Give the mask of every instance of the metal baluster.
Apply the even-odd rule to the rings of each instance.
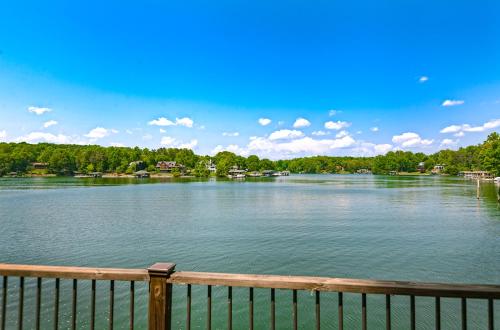
[[[297,306],[297,290],[293,290],[293,329],[296,330],[298,329],[298,323]]]
[[[112,330],[113,330],[114,324],[114,280],[111,280],[110,283],[110,287],[109,306],[109,329]]]
[[[253,288],[249,288],[249,329],[252,330],[253,330],[254,326],[254,293]]]
[[[387,330],[391,330],[391,297],[390,295],[386,295],[386,328]]]
[[[462,318],[461,316],[462,322],[462,330],[466,330],[467,328],[467,305],[466,298],[462,298],[461,301],[461,310]]]
[[[133,330],[134,328],[134,316],[135,310],[134,312],[135,304],[135,283],[134,281],[130,281],[130,324],[129,326],[130,330]]]
[[[5,330],[6,320],[7,299],[8,282],[8,278],[7,276],[3,276],[3,285],[2,304],[2,315],[1,326],[1,330]]]
[[[211,303],[212,289],[211,285],[208,285],[207,300],[207,330],[211,330]]]
[[[441,310],[440,297],[436,297],[435,300],[435,322],[436,330],[441,330]]]
[[[91,285],[91,314],[90,325],[90,329],[93,330],[95,329],[95,313],[96,293],[96,280],[92,280]]]
[[[54,329],[57,330],[58,330],[59,318],[59,297],[60,283],[60,279],[56,277],[55,282],[54,302]]]
[[[270,315],[271,321],[271,330],[275,330],[275,289],[271,289],[271,317]]]
[[[186,305],[187,303],[186,310],[186,329],[189,330],[191,329],[191,301],[192,297],[191,288],[191,284],[188,284],[187,287],[187,300]]]
[[[232,287],[228,287],[228,326],[228,330],[232,330]]]
[[[367,330],[367,321],[366,304],[366,295],[364,292],[362,295],[362,328],[363,330]]]
[[[316,330],[320,330],[321,325],[320,318],[320,293],[319,291],[315,291],[316,300],[315,304],[316,310]]]
[[[494,330],[494,302],[492,298],[489,298],[488,301],[488,329],[490,330]]]
[[[338,319],[339,327],[338,325],[339,330],[343,330],[343,294],[344,293],[340,292],[338,294]]]
[[[77,280],[75,279],[73,279],[73,284],[72,303],[72,330],[76,330],[77,320]]]
[[[416,326],[416,320],[415,303],[415,296],[413,295],[410,296],[411,314],[411,330],[415,330]]]
[[[18,314],[18,329],[21,330],[23,329],[23,318],[24,298],[24,277],[20,277],[19,297]]]
[[[40,329],[40,318],[41,300],[42,280],[39,276],[37,279],[36,304],[36,308],[35,325],[35,329],[38,330]]]

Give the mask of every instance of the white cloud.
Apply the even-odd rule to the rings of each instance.
[[[223,132],[222,135],[224,136],[231,137],[235,137],[239,136],[239,132]]]
[[[160,133],[166,133],[166,130],[161,128],[159,129]]]
[[[52,109],[44,107],[42,107],[30,106],[29,108],[28,106],[28,111],[37,115],[43,115],[44,113],[51,112],[52,110]]]
[[[462,128],[462,126],[458,125],[452,125],[447,127],[446,127],[441,130],[440,133],[452,133],[459,132]]]
[[[316,139],[309,137],[304,137],[293,139],[284,140],[280,139],[272,140],[266,137],[260,137],[252,136],[245,148],[234,144],[226,147],[219,145],[212,150],[212,155],[222,151],[229,151],[239,155],[246,156],[253,154],[259,155],[259,157],[265,157],[273,159],[287,158],[296,157],[300,155],[313,155],[332,154],[337,150],[344,149],[355,145],[356,141],[351,136],[347,136],[337,139]]]
[[[384,154],[386,153],[392,149],[392,145],[390,144],[378,144],[374,146],[374,149],[377,153]]]
[[[443,147],[445,147],[454,146],[458,144],[458,138],[457,140],[447,139],[443,139],[441,142],[440,146]]]
[[[422,76],[419,78],[419,82],[422,83],[424,83],[428,81],[430,79],[426,76]]]
[[[325,122],[324,127],[327,129],[335,130],[339,130],[351,126],[351,123],[350,123],[343,121],[336,121],[338,122],[331,121],[327,121],[329,122]]]
[[[304,136],[303,132],[297,130],[293,130],[283,129],[284,130],[279,130],[274,132],[270,134],[269,139],[270,140],[290,139],[292,139],[299,138]]]
[[[329,116],[334,116],[340,113],[341,113],[341,111],[332,109],[333,110],[329,110]]]
[[[310,121],[304,118],[297,118],[293,125],[294,129],[295,128],[307,127],[311,125]]]
[[[110,131],[112,132],[110,133],[117,134],[120,132],[116,129],[111,129]]]
[[[279,155],[284,155],[284,156],[302,153],[309,154],[324,154],[329,152],[333,149],[337,149],[352,146],[355,142],[353,138],[349,136],[338,139],[323,139],[317,140],[310,137],[305,137],[284,142],[278,142],[261,137],[251,140],[247,147],[250,153],[258,153],[275,158]]]
[[[344,130],[341,131],[336,134],[336,138],[342,138],[346,136],[349,136],[349,132],[348,132]]]
[[[486,129],[491,129],[496,128],[500,126],[500,119],[495,119],[493,120],[492,120],[483,124],[483,127]]]
[[[463,125],[462,126],[462,130],[465,132],[482,132],[488,129],[483,125],[484,126],[471,126],[467,124]]]
[[[433,140],[426,139],[422,139],[417,133],[411,132],[407,132],[400,135],[393,136],[392,141],[394,143],[400,144],[403,147],[419,147],[431,145],[433,142]]]
[[[249,155],[248,151],[244,148],[242,148],[239,146],[235,144],[232,144],[225,147],[221,145],[217,145],[211,152],[212,155],[214,155],[220,152],[224,151],[228,151],[236,154],[241,156],[245,156],[245,157]]]
[[[142,136],[142,139],[146,141],[153,139],[153,136],[150,134],[146,134]]]
[[[374,156],[378,155],[385,154],[393,149],[393,146],[390,144],[377,144],[369,142],[358,142],[354,148],[350,149],[349,155],[364,156]]]
[[[451,106],[455,106],[464,104],[464,101],[462,100],[452,100],[448,99],[444,101],[443,100],[442,106],[447,107]]]
[[[373,127],[369,129],[373,132],[378,132],[379,130],[379,128],[377,127]]]
[[[176,118],[176,125],[182,126],[186,127],[191,128],[193,127],[193,123],[194,123],[192,119],[187,117],[183,117],[185,118]]]
[[[182,126],[190,128],[192,128],[194,123],[192,119],[188,117],[178,118],[176,118],[175,122],[168,119],[164,117],[160,117],[157,119],[155,119],[148,122],[148,125],[157,126]]]
[[[162,145],[175,148],[186,149],[193,149],[198,145],[198,141],[199,140],[193,139],[189,142],[185,143],[176,139],[172,137],[167,136],[163,136],[161,140],[161,145]]]
[[[453,125],[443,128],[439,133],[455,133],[454,136],[460,137],[465,135],[465,132],[482,132],[500,127],[500,119],[493,119],[487,122],[482,125],[478,126],[472,126],[468,124],[457,125]]]
[[[101,127],[97,127],[93,129],[88,133],[85,136],[92,139],[98,139],[106,137],[113,133],[113,130],[109,130],[105,128]]]
[[[1,130],[3,131],[0,131],[0,141],[4,141],[7,136],[7,132],[5,130]]]
[[[420,138],[420,136],[416,133],[411,132],[407,132],[400,135],[394,136],[393,135],[392,141],[395,143],[401,143],[410,140]]]
[[[198,144],[198,140],[194,139],[193,138],[190,142],[186,143],[182,143],[178,145],[178,148],[185,149],[194,149]]]
[[[315,136],[323,136],[331,134],[329,133],[331,132],[327,132],[325,131],[320,130],[318,131],[313,131],[311,134]]]
[[[266,126],[270,124],[271,123],[271,119],[267,118],[259,118],[258,121],[259,124],[263,126]]]
[[[176,140],[175,138],[167,136],[163,137],[162,137],[161,141],[161,145],[170,146],[174,144]]]
[[[109,145],[113,147],[124,147],[126,146],[122,143],[116,142],[111,142]]]
[[[46,122],[43,125],[44,128],[49,128],[47,127],[53,126],[58,124],[58,122],[54,120],[50,120]]]
[[[161,126],[174,126],[175,124],[174,122],[164,117],[160,117],[160,118],[152,120],[148,122],[148,125]]]
[[[262,158],[279,159],[286,159],[303,156],[324,155],[348,155],[371,156],[382,154],[395,149],[392,144],[377,144],[369,142],[357,141],[346,131],[340,131],[335,138],[317,138],[305,136],[289,139],[288,137],[292,134],[293,130],[281,130],[272,137],[270,136],[254,136],[250,137],[248,144],[244,146],[233,144],[227,146],[217,145],[210,153],[215,154],[222,151],[229,151],[239,155],[246,156],[253,154],[257,155]],[[421,140],[421,143],[425,145],[427,140]],[[278,138],[278,133],[285,138]],[[332,134],[329,132],[323,132],[326,134]],[[403,142],[407,140],[403,138]]]
[[[133,131],[129,129],[128,130],[127,128],[126,133],[132,135],[133,133]]]
[[[43,132],[32,132],[24,136],[21,136],[15,139],[15,142],[24,142],[31,143],[46,142],[60,144],[64,144],[75,143],[76,141],[72,138],[68,136],[61,134],[56,135],[54,134]]]

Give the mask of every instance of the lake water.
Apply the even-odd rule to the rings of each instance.
[[[286,177],[240,181],[180,179],[165,180],[44,178],[22,179],[0,179],[0,261],[14,263],[143,268],[158,262],[175,262],[178,270],[320,276],[446,282],[500,284],[500,209],[497,201],[498,187],[491,183],[481,184],[481,199],[476,200],[476,185],[463,179],[440,177],[407,177],[336,175],[293,175]],[[235,329],[246,328],[248,323],[248,289],[233,289]],[[213,329],[225,328],[227,291],[223,288],[213,288]],[[125,327],[128,321],[127,283],[116,283],[115,320],[118,328]],[[346,295],[345,302],[345,329],[358,329],[361,312],[360,295]],[[460,300],[443,299],[442,314],[443,329],[456,329],[460,324]],[[268,311],[269,290],[255,290],[255,315],[256,329],[268,328]],[[368,295],[368,319],[371,330],[384,327],[384,298]],[[417,315],[418,329],[434,328],[433,298],[417,298]],[[281,291],[277,295],[278,329],[291,328],[291,292]],[[193,328],[204,328],[206,287],[193,287]],[[310,329],[314,315],[314,296],[302,291],[299,295],[299,320],[301,328]],[[408,329],[409,297],[393,297],[393,328]],[[336,294],[322,294],[322,324],[325,329],[336,329]],[[469,326],[473,329],[485,328],[486,302],[470,300],[469,305]],[[185,287],[176,287],[174,294],[174,329],[183,329],[185,314]],[[79,328],[88,328],[89,284],[84,282],[79,286]],[[52,282],[47,279],[44,283],[43,317],[46,327],[52,322]],[[108,283],[99,283],[98,315],[101,326],[106,324]],[[137,329],[145,326],[145,286],[137,285]],[[14,328],[16,321],[17,280],[9,283],[9,326]],[[65,283],[61,295],[61,325],[67,327],[70,302],[70,283]],[[35,282],[28,279],[26,291],[27,314],[35,303],[29,293]],[[496,324],[500,324],[498,301],[495,305]],[[26,314],[27,328],[32,324],[32,315]]]

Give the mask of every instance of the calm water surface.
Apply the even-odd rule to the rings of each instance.
[[[500,283],[500,209],[496,200],[499,187],[491,183],[481,184],[481,200],[476,199],[475,184],[457,178],[318,175],[294,175],[272,179],[258,179],[239,182],[207,180],[138,180],[53,178],[49,179],[0,179],[0,262],[89,266],[146,267],[156,262],[176,262],[178,270],[281,274],[466,283]],[[115,319],[120,329],[128,323],[128,283],[117,283]],[[234,289],[234,321],[238,329],[248,325],[247,289]],[[384,297],[368,296],[368,321],[373,329],[384,327]],[[417,321],[420,329],[434,328],[433,299],[417,298]],[[193,288],[193,328],[204,328],[206,288]],[[281,291],[277,295],[277,311],[281,329],[291,328],[291,292]],[[454,329],[460,325],[460,301],[443,299],[443,328]],[[393,297],[393,326],[397,329],[408,329],[408,297]],[[226,320],[226,289],[214,287],[214,328],[224,328]],[[336,322],[336,294],[324,294],[322,300],[322,321],[325,329],[335,329]],[[346,295],[346,329],[358,329],[361,309],[359,295]],[[256,329],[267,328],[269,291],[256,289]],[[314,296],[307,292],[299,294],[301,329],[311,329]],[[469,325],[474,329],[485,328],[486,312],[484,301],[469,301]],[[79,327],[88,328],[88,283],[81,282],[79,289]],[[175,328],[183,329],[185,313],[185,286],[175,289]],[[102,326],[106,324],[109,283],[99,283],[98,316]],[[44,284],[44,321],[47,326],[52,322],[52,282],[48,279]],[[16,327],[17,280],[9,284],[9,327]],[[62,327],[67,326],[71,293],[70,282],[63,285],[61,316]],[[137,328],[144,328],[144,286],[137,284]],[[35,282],[27,280],[27,312],[34,302],[28,292]],[[497,324],[500,324],[499,302],[495,306]],[[27,327],[33,321],[27,314]]]

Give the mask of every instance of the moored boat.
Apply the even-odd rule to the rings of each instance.
[[[231,170],[228,171],[228,178],[235,179],[241,179],[245,178],[245,176],[246,170],[239,170],[237,166],[233,166]]]

